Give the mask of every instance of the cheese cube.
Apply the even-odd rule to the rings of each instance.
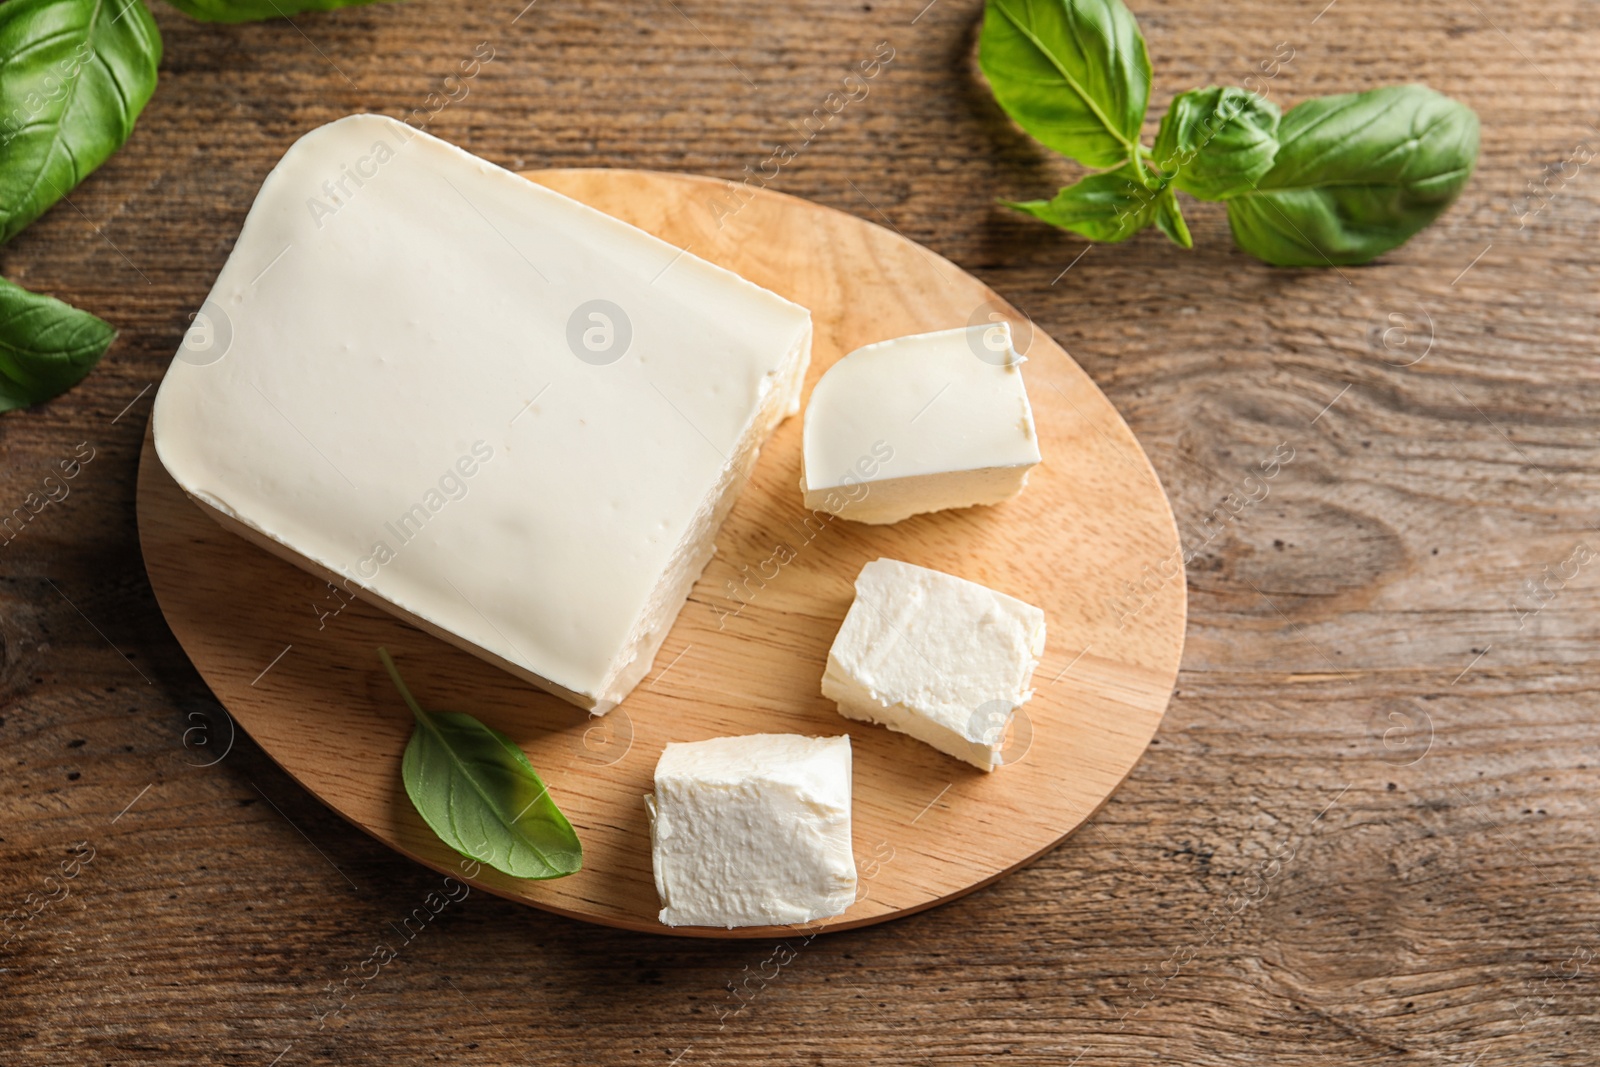
[[[661,902],[660,921],[667,925],[734,927],[804,923],[841,914],[855,901],[857,878],[851,839],[852,760],[849,736],[826,738],[764,734],[667,744],[655,770],[655,793],[645,798],[650,813],[654,875]]]
[[[813,390],[804,415],[802,484],[806,507],[868,524],[893,523],[918,513],[1002,502],[1020,492],[1032,467],[1042,461],[1033,416],[1021,374],[1022,357],[1013,350],[1009,323],[1000,323],[903,337],[858,348],[829,368]]]
[[[653,236],[391,119],[359,114],[313,130],[295,143],[264,182],[233,250],[162,383],[152,417],[160,462],[187,494],[230,530],[418,626],[579,705],[603,714],[641,681],[714,548],[714,539],[769,432],[796,407],[812,339],[807,310]]]
[[[866,564],[855,582],[856,597],[831,648],[822,682],[822,694],[835,701],[844,717],[880,724],[911,736],[987,772],[1000,765],[1005,733],[1017,708],[1031,698],[1030,679],[1044,648],[1046,624],[1042,610],[971,581],[903,562],[881,559]]]

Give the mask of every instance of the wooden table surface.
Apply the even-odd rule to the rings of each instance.
[[[836,3],[409,2],[251,26],[202,27],[157,4],[166,47],[160,88],[128,145],[71,197],[0,252],[0,272],[100,313],[124,332],[84,385],[39,409],[0,417],[0,505],[16,507],[66,460],[92,454],[62,498],[5,544],[0,586],[0,908],[43,907],[0,948],[0,1062],[7,1064],[543,1064],[968,1063],[997,1053],[1037,1064],[1600,1063],[1600,863],[1596,504],[1600,504],[1596,236],[1600,12],[1581,0],[1526,4],[1152,0],[1137,7],[1156,66],[1155,115],[1177,90],[1245,78],[1259,61],[1294,53],[1270,85],[1278,101],[1417,79],[1467,102],[1483,117],[1483,160],[1461,201],[1440,223],[1375,267],[1274,271],[1231,249],[1222,211],[1186,204],[1198,248],[1184,254],[1152,230],[1123,246],[1094,246],[1005,213],[993,199],[1041,196],[1075,172],[1010,129],[973,78],[978,0]],[[771,180],[773,186],[891,226],[973,270],[1067,347],[1118,405],[1152,457],[1190,545],[1188,649],[1166,724],[1126,785],[1083,831],[1030,867],[961,901],[880,927],[782,943],[693,942],[590,927],[473,893],[421,929],[401,923],[440,880],[355,831],[292,783],[224,718],[160,619],[136,546],[134,468],[154,386],[229,250],[258,183],[287,144],[312,126],[361,109],[400,115],[454,94],[428,128],[507,167],[636,166],[738,178],[786,141],[881,41],[894,59]],[[1267,497],[1249,501],[1244,478],[1278,455]],[[445,78],[488,49],[494,57],[465,86]]]

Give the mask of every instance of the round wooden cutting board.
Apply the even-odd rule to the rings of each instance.
[[[147,433],[139,476],[139,533],[152,585],[173,632],[232,717],[298,782],[358,827],[425,865],[459,876],[458,858],[423,825],[403,792],[399,764],[413,721],[378,662],[376,648],[387,646],[424,707],[471,712],[520,743],[577,830],[586,854],[582,872],[560,880],[526,883],[484,868],[472,884],[518,901],[584,920],[649,932],[722,937],[774,937],[793,928],[672,929],[659,925],[644,802],[665,743],[763,731],[851,736],[854,750],[854,842],[861,883],[856,904],[820,929],[849,929],[926,908],[985,885],[1061,842],[1108,798],[1144,751],[1163,715],[1181,659],[1186,600],[1180,545],[1170,507],[1146,456],[1111,404],[1069,355],[977,280],[922,246],[856,217],[780,194],[705,178],[636,171],[555,169],[527,177],[632,223],[812,309],[816,335],[806,392],[835,360],[864,343],[1003,317],[1012,320],[1045,459],[1021,496],[1003,505],[922,516],[889,527],[801,521],[799,417],[787,420],[772,438],[646,680],[611,714],[599,720],[363,603],[342,601],[326,584],[225,531],[189,501],[161,467]],[[818,690],[830,643],[849,606],[860,567],[885,556],[967,577],[1040,606],[1047,615],[1048,647],[1007,745],[1008,765],[988,775],[903,735],[842,718]]]

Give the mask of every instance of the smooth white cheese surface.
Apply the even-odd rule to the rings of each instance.
[[[654,794],[646,798],[651,820],[653,868],[661,902],[660,921],[667,925],[732,927],[805,923],[843,913],[855,900],[857,880],[851,837],[852,760],[849,736],[829,738],[765,734],[667,744],[655,770]]]
[[[1034,421],[1021,373],[1022,358],[1012,347],[1009,323],[999,323],[903,337],[859,347],[829,368],[813,390],[804,415],[802,487],[807,507],[865,523],[893,523],[915,514],[1004,501],[1021,491],[1030,469],[1041,461]]]
[[[823,695],[837,702],[841,714],[905,733],[988,772],[1000,764],[1005,734],[1016,709],[1031,698],[1030,679],[1044,648],[1046,623],[1042,610],[982,585],[937,571],[886,558],[866,564],[855,582],[856,597],[831,648],[822,684]]]
[[[361,114],[313,130],[294,144],[265,181],[223,270],[162,383],[153,414],[157,454],[179,485],[233,530],[582,706],[607,711],[640,680],[713,549],[713,539],[765,437],[796,404],[811,345],[807,310],[650,235],[391,119]]]

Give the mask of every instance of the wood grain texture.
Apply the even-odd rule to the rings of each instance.
[[[199,27],[162,6],[163,82],[126,149],[0,254],[4,276],[69,299],[115,322],[123,337],[85,384],[41,409],[0,418],[0,502],[14,507],[84,441],[97,450],[62,503],[49,505],[1,553],[0,897],[14,907],[83,839],[97,858],[1,952],[0,1058],[21,1064],[486,1064],[972,1063],[991,1056],[1052,1067],[1411,1064],[1439,1067],[1594,1064],[1600,1039],[1600,818],[1599,571],[1551,579],[1600,515],[1600,387],[1595,338],[1600,178],[1562,165],[1600,126],[1600,12],[1580,0],[1509,4],[1173,0],[1135,3],[1157,70],[1151,122],[1179,90],[1242,78],[1286,40],[1296,55],[1271,84],[1277,101],[1416,80],[1468,102],[1483,118],[1483,159],[1462,200],[1431,229],[1369,269],[1272,271],[1231,250],[1222,211],[1185,202],[1198,247],[1183,254],[1152,231],[1120,247],[1091,247],[993,207],[993,198],[1041,196],[1078,173],[1011,130],[971,75],[977,0],[901,3],[560,3],[471,5],[412,0],[255,27]],[[1163,479],[1188,545],[1189,628],[1177,692],[1152,749],[1102,812],[1058,849],[989,888],[915,917],[787,946],[671,939],[596,928],[474,893],[408,939],[394,931],[440,879],[345,824],[241,737],[227,754],[218,706],[163,625],[138,556],[134,479],[150,394],[226,256],[260,180],[294,136],[350,111],[409,112],[484,40],[497,56],[429,128],[514,168],[610,165],[739,177],[768,157],[880,39],[897,49],[889,68],[773,179],[772,186],[895,228],[978,276],[1058,339],[1121,410]],[[1296,450],[1266,497],[1226,522],[1205,521],[1282,442]],[[364,987],[357,977],[381,940],[399,951]],[[1551,189],[1544,209],[1524,216],[1529,181]]]
[[[576,918],[652,933],[765,940],[797,933],[792,927],[664,928],[659,922],[644,798],[665,743],[764,732],[853,738],[853,831],[861,887],[851,909],[800,933],[836,932],[918,911],[984,885],[1052,847],[1102,805],[1144,752],[1169,700],[1183,646],[1184,585],[1175,579],[1181,550],[1165,495],[1131,433],[1087,375],[1056,345],[977,280],[913,242],[851,215],[768,190],[731,200],[725,181],[634,170],[555,170],[528,177],[625,220],[813,310],[814,339],[805,395],[840,357],[869,342],[1008,315],[1015,320],[1043,456],[1023,495],[1007,503],[869,527],[807,512],[800,497],[801,421],[791,417],[771,436],[717,540],[717,555],[698,581],[642,685],[600,720],[347,595],[328,571],[324,593],[308,604],[303,574],[192,503],[162,467],[149,432],[141,461],[138,512],[144,561],[167,622],[213,692],[278,766],[357,826],[429,867],[504,896]],[[1008,741],[1008,766],[988,775],[900,734],[843,719],[818,690],[829,648],[850,604],[855,575],[880,556],[932,567],[1023,597],[1045,611],[1050,642]],[[413,723],[374,657],[380,645],[397,655],[424,707],[469,711],[521,744],[584,843],[583,871],[560,880],[526,882],[488,870],[466,879],[459,858],[422,823],[404,794],[399,766]],[[1165,560],[1172,578],[1123,606],[1122,583]],[[961,398],[929,396],[928,419],[937,419]]]

